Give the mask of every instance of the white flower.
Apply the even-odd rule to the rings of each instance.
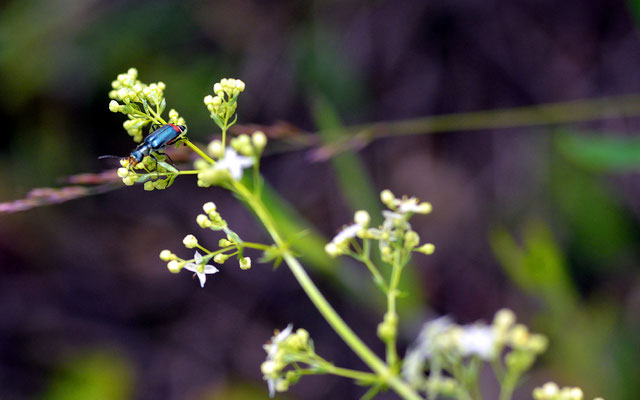
[[[213,274],[218,272],[219,270],[215,267],[211,265],[203,265],[202,257],[200,253],[196,251],[194,255],[194,259],[195,263],[189,263],[184,266],[184,268],[195,273],[198,277],[202,288],[206,281],[206,274]]]
[[[472,355],[476,355],[485,360],[489,360],[493,359],[495,351],[495,342],[496,336],[492,327],[478,324],[463,327],[463,331],[459,338],[459,345],[463,355],[465,356]]]
[[[250,167],[254,164],[254,159],[250,157],[240,156],[235,150],[231,148],[226,148],[224,157],[217,162],[215,166],[216,169],[227,169],[234,180],[241,180],[243,173],[243,169]]]
[[[338,245],[343,243],[349,239],[356,237],[357,233],[362,229],[362,225],[358,224],[353,224],[344,228],[333,238],[332,243]]]
[[[275,358],[278,351],[278,345],[287,339],[291,334],[293,327],[290,323],[286,328],[270,339],[271,344],[265,344],[263,347],[267,354],[267,359],[262,365],[262,369],[265,374],[265,378],[267,381],[270,397],[273,398],[276,391],[276,385],[278,378],[277,376],[279,372],[275,366],[276,365]]]

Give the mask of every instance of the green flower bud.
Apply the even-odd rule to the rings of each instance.
[[[354,215],[354,221],[355,223],[360,225],[365,228],[369,225],[370,221],[370,216],[368,212],[364,210],[358,210]]]
[[[228,255],[219,253],[221,254],[216,254],[213,259],[214,261],[215,262],[219,264],[224,264],[225,262],[229,257]]]
[[[430,243],[427,243],[415,249],[415,251],[428,255],[429,255],[433,254],[435,250],[435,246],[434,245]]]
[[[190,249],[194,248],[198,245],[198,241],[196,237],[194,235],[190,234],[189,234],[183,239],[183,243],[185,246],[185,247]]]
[[[144,184],[144,190],[147,191],[151,191],[155,189],[153,181],[146,181]]]
[[[212,167],[203,171],[198,174],[198,179],[208,186],[214,186],[219,185],[232,178],[228,170],[224,169],[219,169]]]
[[[176,256],[170,250],[166,250],[166,249],[162,251],[159,256],[161,260],[166,262],[174,260]]]
[[[416,231],[411,230],[409,230],[405,233],[404,238],[404,242],[405,248],[410,249],[414,248],[415,247],[419,244],[420,240],[419,236]]]
[[[239,262],[240,268],[243,270],[247,270],[251,268],[251,261],[250,257],[245,257],[239,260]]]
[[[211,220],[207,216],[203,214],[199,214],[196,219],[197,224],[202,228],[209,228],[212,224]]]
[[[261,131],[257,131],[252,134],[251,140],[253,145],[260,154],[265,147],[267,143],[267,138],[265,134]]]
[[[383,204],[387,206],[388,208],[392,209],[394,208],[393,203],[395,199],[395,197],[391,191],[387,189],[386,189],[381,192],[380,197],[381,200]]]
[[[210,142],[207,148],[207,150],[208,154],[215,158],[219,159],[223,157],[224,155],[222,142],[219,140],[215,140],[211,142]]]
[[[184,264],[176,260],[173,260],[168,262],[167,267],[170,272],[176,274],[180,272]]]
[[[217,208],[214,202],[208,202],[203,205],[203,209],[206,214],[210,214],[215,211],[216,211]]]

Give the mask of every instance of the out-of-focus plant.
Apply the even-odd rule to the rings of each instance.
[[[195,250],[193,258],[182,258],[167,249],[159,253],[171,273],[178,273],[184,269],[193,272],[203,288],[208,275],[216,274],[233,257],[242,270],[249,270],[253,264],[247,249],[262,251],[261,262],[285,263],[321,314],[350,348],[364,361],[371,371],[360,371],[336,366],[316,353],[310,333],[303,329],[294,330],[292,325],[275,334],[264,347],[268,357],[261,368],[271,396],[287,390],[305,375],[330,374],[349,378],[370,388],[363,398],[372,398],[381,390],[391,389],[404,399],[435,399],[441,396],[473,400],[483,399],[478,377],[482,362],[491,363],[501,387],[500,400],[509,400],[522,374],[531,368],[537,355],[545,350],[547,343],[545,336],[530,333],[524,325],[515,324],[515,315],[509,310],[499,310],[492,324],[456,325],[445,317],[426,323],[415,343],[403,360],[397,349],[399,315],[397,308],[398,297],[408,295],[399,289],[400,279],[413,253],[432,254],[435,248],[432,243],[422,243],[409,221],[416,214],[430,214],[432,205],[412,197],[397,197],[388,190],[381,191],[380,198],[387,210],[382,211],[383,223],[373,227],[368,211],[360,210],[355,213],[353,223],[344,227],[324,248],[330,257],[346,255],[362,263],[372,275],[373,280],[386,299],[386,310],[376,332],[386,349],[384,360],[373,352],[335,311],[312,281],[290,247],[262,196],[264,183],[259,173],[260,158],[267,143],[267,137],[260,131],[227,140],[227,131],[237,120],[238,97],[244,91],[245,83],[236,79],[223,79],[212,87],[214,94],[203,98],[211,118],[222,132],[222,138],[209,143],[205,152],[186,138],[186,122],[172,109],[168,121],[161,116],[166,106],[163,82],[147,85],[138,80],[137,71],[133,68],[113,81],[111,111],[124,113],[128,118],[124,125],[125,129],[140,145],[128,159],[122,160],[118,174],[126,185],[143,182],[146,190],[167,189],[179,175],[197,174],[199,187],[222,187],[233,193],[253,211],[274,242],[267,244],[243,241],[222,216],[213,202],[206,202],[196,220],[201,228],[224,233],[214,250],[207,248],[191,233],[182,241],[186,248]],[[198,156],[193,170],[178,170],[162,152],[167,146],[175,143],[188,145]],[[533,393],[536,399],[581,400],[582,392],[578,389],[552,391],[549,384]],[[143,140],[142,131],[148,125],[152,132]]]

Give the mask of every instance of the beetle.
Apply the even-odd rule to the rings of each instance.
[[[141,162],[143,158],[150,155],[154,151],[158,152],[162,150],[167,146],[177,142],[186,130],[186,126],[173,124],[169,123],[161,126],[156,129],[147,136],[140,145],[137,146],[130,154],[128,158],[131,165],[135,166],[137,163]]]

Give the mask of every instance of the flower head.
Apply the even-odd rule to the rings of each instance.
[[[254,158],[239,155],[235,150],[231,148],[227,148],[224,157],[217,162],[214,169],[221,170],[226,170],[230,173],[231,177],[235,180],[241,180],[243,173],[243,169],[250,167],[254,164]]]
[[[216,274],[219,270],[212,265],[204,265],[204,262],[200,253],[196,251],[194,255],[194,263],[187,263],[184,268],[195,273],[198,277],[202,288],[206,281],[206,274]]]

